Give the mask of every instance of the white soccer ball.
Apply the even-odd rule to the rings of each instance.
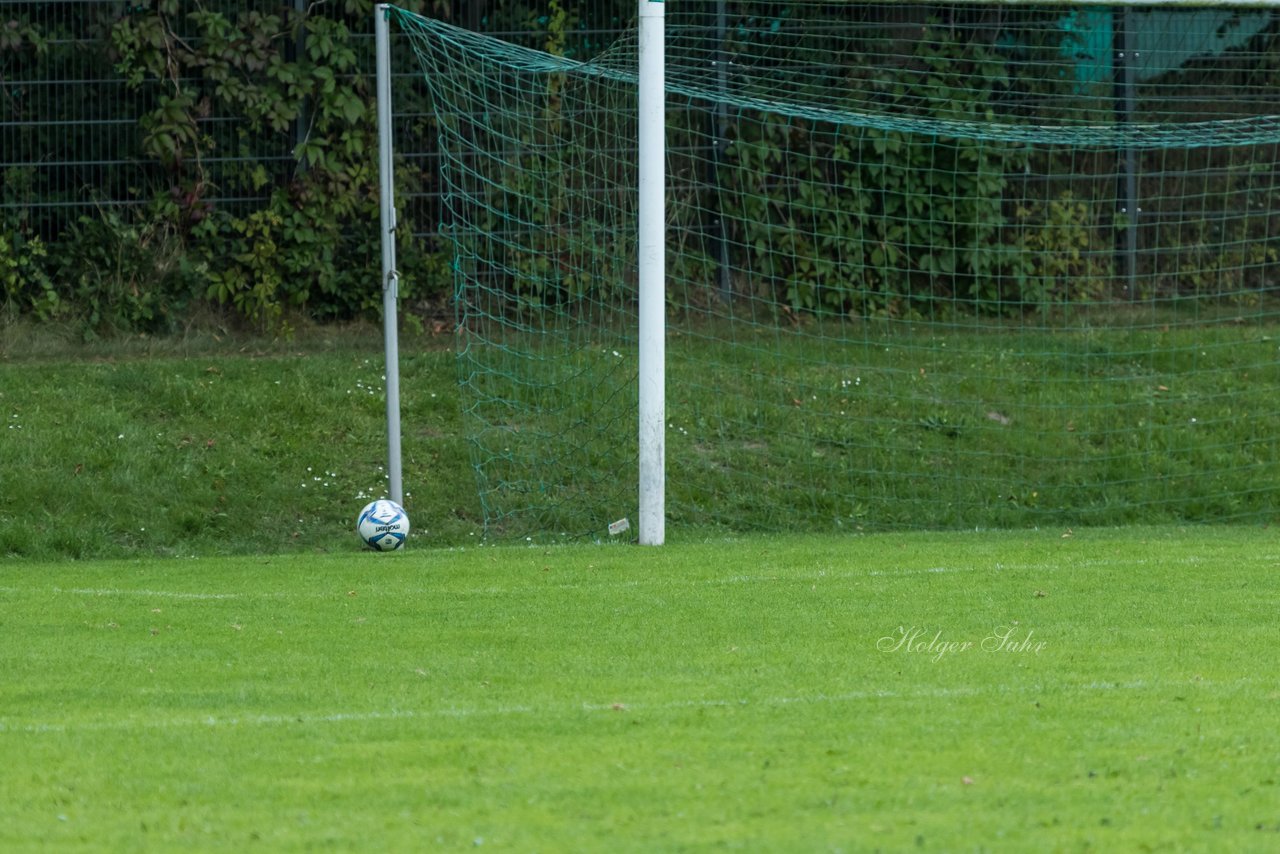
[[[356,526],[357,532],[363,542],[371,548],[380,551],[392,551],[402,547],[410,531],[410,522],[405,510],[397,503],[388,499],[378,499],[365,506],[359,515]]]

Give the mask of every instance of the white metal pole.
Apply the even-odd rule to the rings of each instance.
[[[380,210],[387,430],[388,444],[388,486],[391,499],[403,505],[399,390],[398,325],[398,275],[395,258],[396,218],[393,193],[391,87],[389,25],[390,6],[378,3],[375,8],[377,118],[379,145]]]
[[[639,302],[638,333],[639,501],[638,540],[643,545],[661,545],[665,538],[665,73],[665,10],[662,0],[639,0],[638,139],[638,196]]]

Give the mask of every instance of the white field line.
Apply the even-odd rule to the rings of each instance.
[[[200,600],[223,600],[241,598],[242,594],[233,593],[169,591],[146,589],[88,588],[66,588],[52,587],[50,593],[94,597],[119,596],[131,596]]]
[[[332,592],[318,593],[305,593],[293,591],[227,592],[177,591],[160,590],[144,588],[64,588],[55,586],[49,588],[0,586],[0,594],[21,594],[46,593],[54,595],[78,596],[95,598],[120,597],[159,598],[181,600],[205,600],[210,601],[261,598],[320,597],[332,597],[336,595]]]
[[[747,699],[696,698],[656,703],[606,703],[584,702],[542,706],[507,705],[352,712],[277,714],[213,715],[161,719],[129,718],[98,721],[25,723],[0,719],[0,734],[30,735],[99,732],[159,731],[181,729],[217,729],[451,719],[518,716],[546,717],[576,713],[670,712],[689,709],[728,708],[772,708],[792,706],[834,705],[885,700],[924,700],[975,697],[986,695],[1040,695],[1046,691],[1089,692],[1138,691],[1187,687],[1188,682],[1135,680],[1124,682],[1100,682],[1046,686],[1040,683],[1017,687],[1002,685],[966,686],[951,688],[924,687],[913,690],[872,690]],[[1228,687],[1256,682],[1251,676],[1225,682],[1195,682],[1196,687]]]
[[[757,575],[737,575],[702,579],[604,578],[589,581],[540,584],[526,584],[518,581],[510,585],[489,585],[464,591],[452,590],[451,593],[475,593],[487,595],[526,595],[530,590],[549,589],[569,590],[605,587],[622,589],[652,586],[724,586],[762,583],[836,581],[879,576],[891,577],[924,574],[962,573],[986,571],[1031,570],[1057,571],[1063,567],[1056,565],[1030,565],[1015,567],[1004,566],[986,567],[939,567],[924,569],[863,570],[852,571],[822,570],[799,573],[769,573]],[[48,588],[0,586],[0,595],[11,595],[39,593],[96,598],[118,597],[157,598],[179,600],[208,601],[276,599],[335,598],[333,591],[285,591],[211,592],[171,591],[141,588]],[[438,588],[426,587],[410,588],[397,586],[392,595],[428,595],[438,592]]]

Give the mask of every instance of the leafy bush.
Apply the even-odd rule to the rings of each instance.
[[[87,336],[129,331],[168,332],[175,328],[204,283],[205,268],[190,256],[174,225],[161,216],[144,215],[131,219],[117,208],[102,207],[98,217],[81,216],[61,242],[55,263],[56,277],[67,296],[68,313],[81,323]]]
[[[166,220],[181,227],[191,255],[208,271],[207,297],[253,321],[275,325],[287,311],[303,311],[318,318],[351,317],[368,310],[381,290],[377,253],[377,169],[372,154],[377,148],[372,82],[362,75],[356,44],[345,19],[297,15],[284,8],[278,14],[203,7],[184,16],[198,37],[179,40],[171,25],[179,4],[162,1],[153,14],[122,19],[111,34],[120,58],[117,67],[135,84],[157,79],[166,91],[142,122],[144,151],[164,167],[171,185]],[[263,206],[242,213],[213,202],[210,193],[216,184],[247,186],[258,192],[274,184]],[[274,175],[254,160],[264,143],[296,132],[292,173]],[[233,152],[201,131],[201,117],[212,112],[240,115],[245,124]],[[234,154],[237,167],[219,173],[204,161],[216,154]],[[347,4],[347,9],[369,14],[366,4]]]
[[[996,245],[1003,221],[1002,198],[1007,173],[1027,167],[1026,150],[960,137],[940,143],[934,137],[871,127],[849,128],[775,114],[760,114],[739,124],[723,172],[730,218],[738,230],[730,239],[742,249],[736,263],[752,271],[759,287],[776,290],[768,295],[797,310],[862,316],[915,314],[932,311],[940,302],[989,300],[984,283],[1004,277],[1008,255],[987,250]],[[968,45],[964,62],[921,40],[915,58],[928,74],[912,73],[912,87],[900,85],[891,69],[883,69],[875,84],[910,110],[918,103],[946,105],[932,117],[981,121],[989,117],[990,103],[1004,81],[997,56]]]
[[[8,312],[16,314],[30,313],[42,320],[49,320],[58,315],[62,307],[62,302],[47,271],[47,250],[38,236],[27,236],[17,229],[0,231],[0,283],[3,287],[4,306]]]
[[[221,305],[246,321],[267,326],[283,323],[292,311],[322,320],[370,315],[381,303],[376,116],[370,41],[365,37],[374,11],[368,0],[309,5],[305,14],[283,5],[263,11],[224,1],[187,5],[174,0],[154,0],[125,8],[96,3],[61,19],[23,17],[20,28],[4,27],[3,58],[38,78],[110,75],[125,81],[137,123],[101,130],[110,153],[103,174],[81,178],[99,200],[96,213],[60,216],[84,203],[83,190],[51,207],[46,178],[9,169],[3,185],[6,219],[15,221],[0,245],[5,301],[11,311],[48,319],[58,314],[84,322],[86,332],[163,329],[194,303]],[[402,292],[412,300],[446,292],[448,283],[429,251],[402,240],[400,251]],[[24,116],[35,130],[22,138],[24,160],[42,149],[38,120],[46,113],[33,105]],[[407,167],[396,174],[402,199],[419,193],[426,175]],[[70,159],[87,157],[84,140],[63,140]],[[78,44],[82,57],[50,53],[49,45]],[[412,215],[401,207],[401,233],[412,232]],[[26,109],[15,100],[5,108]]]

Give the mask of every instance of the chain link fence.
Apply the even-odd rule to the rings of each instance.
[[[173,0],[56,0],[52,2],[0,2],[0,268],[10,272],[0,305],[20,291],[23,266],[35,254],[51,259],[106,222],[115,232],[164,219],[169,240],[181,243],[218,217],[249,246],[259,215],[286,194],[301,208],[348,189],[359,195],[376,168],[373,119],[373,3],[363,0],[331,4],[298,1],[194,4]],[[408,8],[523,44],[586,56],[611,42],[630,22],[635,0],[586,0],[580,3],[504,3],[481,0],[423,0]],[[417,67],[407,44],[394,54],[399,201],[423,246],[418,259],[432,254],[438,204],[433,128]],[[321,183],[307,173],[333,163],[341,152],[340,185]],[[368,236],[345,227],[342,242],[366,242]],[[375,245],[367,247],[370,271],[377,271]],[[349,89],[360,102],[333,100]],[[262,271],[246,270],[242,290]],[[276,94],[275,104],[260,98],[267,88]],[[61,285],[51,283],[49,300]]]

